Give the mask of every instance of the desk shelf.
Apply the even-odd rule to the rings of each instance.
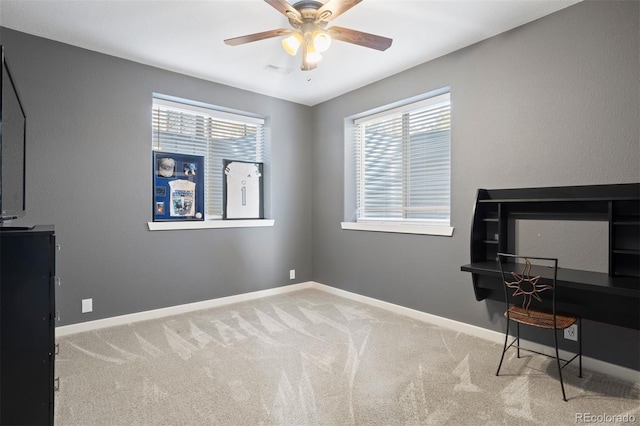
[[[640,183],[624,184],[490,190],[478,189],[472,225],[470,251],[471,263],[462,267],[463,271],[471,272],[476,299],[503,299],[503,291],[500,286],[497,259],[498,252],[514,252],[514,230],[512,224],[515,219],[546,219],[576,221],[589,220],[609,222],[609,252],[608,272],[604,273],[565,269],[559,276],[566,274],[560,285],[568,299],[581,300],[588,305],[598,303],[598,297],[608,297],[611,312],[597,312],[594,319],[640,329],[638,310],[640,303],[640,214]]]
[[[610,245],[610,270],[612,275],[619,276],[625,276],[630,275],[638,277],[640,269],[640,200],[614,200],[611,204]]]

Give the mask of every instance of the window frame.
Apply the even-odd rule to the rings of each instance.
[[[203,115],[210,119],[255,125],[261,128],[260,142],[256,146],[257,160],[265,164],[266,169],[268,157],[267,118],[254,114],[216,106],[196,101],[154,93],[152,98],[151,111],[151,151],[162,152],[158,145],[159,142],[154,123],[155,115],[155,110],[157,106],[170,108],[198,115]],[[224,228],[253,227],[263,227],[274,226],[275,221],[271,219],[231,220],[225,220],[217,215],[212,216],[206,215],[205,220],[197,221],[167,221],[157,222],[151,221],[147,223],[149,231]],[[207,192],[207,186],[212,185],[211,176],[209,181],[205,181],[205,195]],[[207,147],[208,154],[210,156],[213,148]],[[269,214],[265,205],[265,217]],[[220,197],[222,197],[222,188],[220,188]],[[222,179],[222,169],[219,177]]]
[[[356,132],[364,132],[363,125],[371,124],[407,114],[416,113],[426,108],[447,102],[449,106],[449,119],[451,115],[451,92],[449,86],[437,90],[345,118],[345,213],[341,228],[345,230],[360,230],[367,231],[452,236],[454,229],[451,223],[451,121],[448,128],[449,135],[448,148],[449,152],[448,173],[448,219],[443,221],[430,219],[407,218],[361,217],[360,203],[364,200],[365,181],[364,177],[365,169],[364,164],[365,160],[364,149],[364,138]],[[401,179],[406,180],[407,174],[403,167]],[[404,204],[400,208],[407,208]],[[403,197],[407,195],[403,192]]]

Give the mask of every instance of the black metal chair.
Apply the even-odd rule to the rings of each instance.
[[[502,281],[505,293],[506,307],[504,314],[507,319],[504,347],[496,375],[499,375],[506,351],[515,344],[518,358],[520,358],[520,349],[547,356],[550,355],[520,347],[520,324],[538,328],[553,330],[555,347],[555,357],[564,401],[567,401],[561,371],[564,367],[577,358],[579,359],[579,377],[582,377],[582,352],[581,319],[579,315],[556,311],[556,286],[558,263],[558,259],[553,258],[531,257],[502,253],[498,253]],[[560,359],[558,348],[558,331],[569,327],[576,323],[578,327],[578,353],[569,360]],[[512,342],[507,345],[511,320],[516,323],[516,336]],[[544,304],[541,295],[545,291],[551,300],[551,308]]]

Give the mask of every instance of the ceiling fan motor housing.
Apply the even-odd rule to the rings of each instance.
[[[300,13],[302,20],[297,16],[290,12],[286,13],[290,23],[293,27],[302,31],[303,33],[310,32],[317,28],[321,28],[325,27],[327,23],[327,19],[332,13],[328,10],[323,13],[322,16],[318,16],[317,11],[324,5],[318,1],[310,0],[303,0],[294,4],[293,7]]]

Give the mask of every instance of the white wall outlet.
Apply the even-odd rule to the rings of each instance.
[[[574,324],[569,327],[565,329],[564,330],[564,338],[569,340],[576,341],[578,340],[578,324]]]
[[[289,276],[291,280],[295,279],[295,269],[293,269],[289,271]]]
[[[92,298],[88,298],[90,299],[82,299],[82,313],[87,313],[92,312],[93,309],[92,304]]]

